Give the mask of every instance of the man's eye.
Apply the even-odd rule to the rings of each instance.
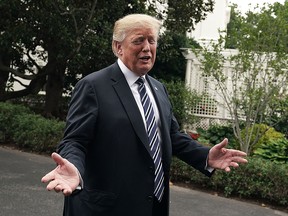
[[[149,42],[151,44],[155,44],[157,42],[153,39],[150,39]]]
[[[144,41],[142,39],[138,39],[131,42],[134,43],[132,44],[138,45],[142,43]]]
[[[142,38],[144,39],[140,38],[138,39],[136,39],[131,42],[135,45],[139,45],[143,43],[146,39]],[[155,44],[156,42],[156,40],[154,39],[147,39],[149,44]]]

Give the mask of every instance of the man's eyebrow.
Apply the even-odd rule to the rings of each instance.
[[[146,38],[148,39],[152,39],[151,38],[155,40],[157,40],[157,37],[154,35],[146,35],[148,36],[140,35],[135,35],[135,37],[131,38],[132,41]]]

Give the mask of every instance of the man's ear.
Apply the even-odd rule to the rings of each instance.
[[[122,46],[120,42],[116,42],[116,46],[117,52],[118,55],[122,55]]]
[[[113,52],[116,57],[120,57],[122,54],[122,46],[120,42],[113,40],[112,44],[112,48]]]

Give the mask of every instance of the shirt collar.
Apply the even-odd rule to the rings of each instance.
[[[117,62],[119,66],[127,81],[130,87],[134,84],[135,84],[135,83],[139,77],[140,76],[138,76],[127,67],[126,66],[122,61],[118,58]],[[146,78],[144,74],[144,76],[143,75],[145,81]]]

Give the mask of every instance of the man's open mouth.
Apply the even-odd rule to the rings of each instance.
[[[149,56],[144,56],[139,59],[144,60],[148,60],[152,58]]]

